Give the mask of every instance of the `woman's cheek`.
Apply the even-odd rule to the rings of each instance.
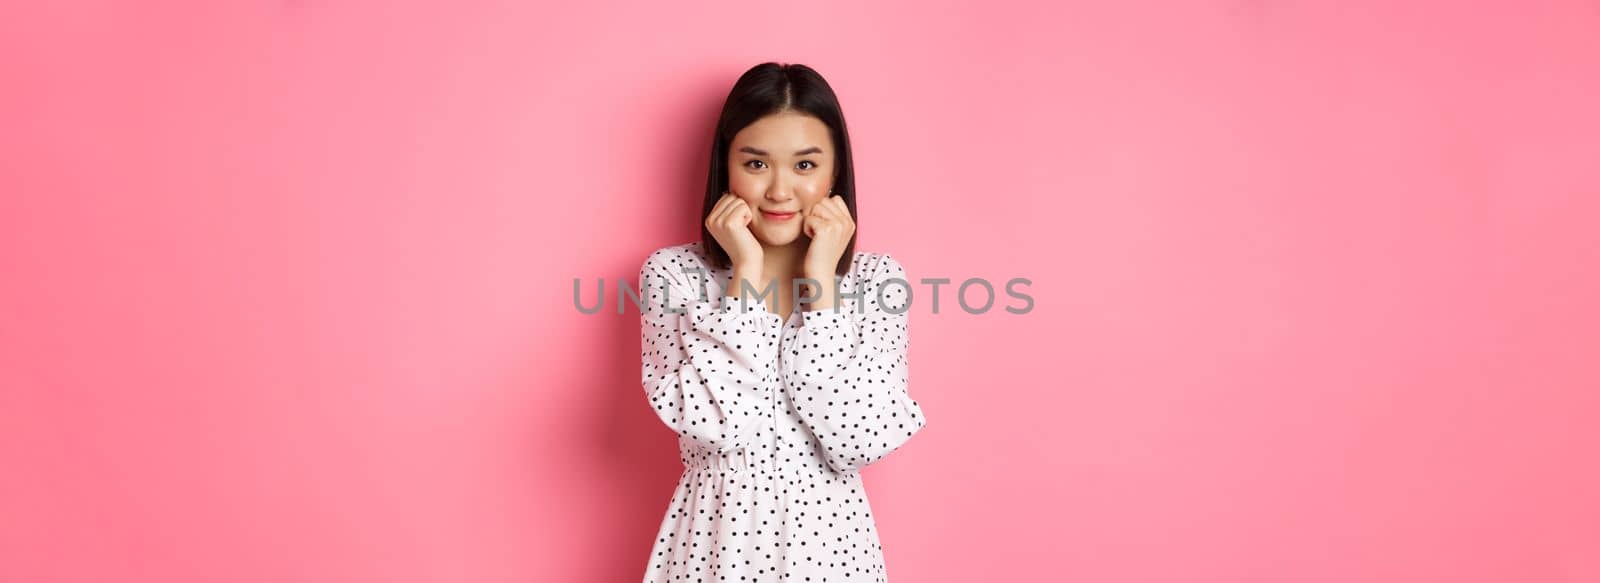
[[[822,198],[822,193],[826,192],[826,188],[822,185],[818,183],[809,183],[803,188],[797,190],[797,196],[808,205],[814,203]]]
[[[735,179],[730,182],[730,187],[734,193],[748,202],[759,199],[766,190],[765,186],[758,181],[746,178],[744,179]]]

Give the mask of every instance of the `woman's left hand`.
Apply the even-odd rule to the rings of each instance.
[[[804,261],[803,268],[808,277],[823,276],[831,279],[836,273],[836,268],[855,230],[855,223],[842,197],[836,194],[815,204],[804,216],[803,231],[811,239]]]

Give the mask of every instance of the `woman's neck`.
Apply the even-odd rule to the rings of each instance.
[[[805,237],[799,237],[793,243],[781,246],[763,246],[763,253],[764,262],[762,278],[766,280],[777,279],[781,285],[787,285],[790,279],[802,276],[803,264],[808,242]]]

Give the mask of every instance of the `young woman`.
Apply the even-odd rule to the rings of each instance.
[[[741,75],[726,100],[713,140],[700,241],[657,249],[640,270],[642,385],[657,417],[677,433],[681,460],[686,466],[651,551],[644,582],[731,581],[887,581],[880,539],[858,469],[898,449],[926,424],[923,411],[907,391],[909,282],[901,265],[886,253],[855,252],[855,186],[850,146],[842,111],[830,86],[811,67],[764,62]]]

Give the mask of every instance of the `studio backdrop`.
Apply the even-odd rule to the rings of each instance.
[[[1600,13],[1593,2],[1272,1],[1002,2],[376,2],[369,1],[12,2],[0,10],[0,543],[0,582],[638,582],[684,463],[640,385],[640,312],[616,295],[655,248],[697,241],[715,117],[739,73],[760,62],[804,63],[825,75],[841,100],[855,151],[859,250],[893,255],[910,279],[909,388],[928,420],[912,441],[863,470],[891,582],[1600,582],[1600,101]],[[580,310],[603,290],[605,310]]]

